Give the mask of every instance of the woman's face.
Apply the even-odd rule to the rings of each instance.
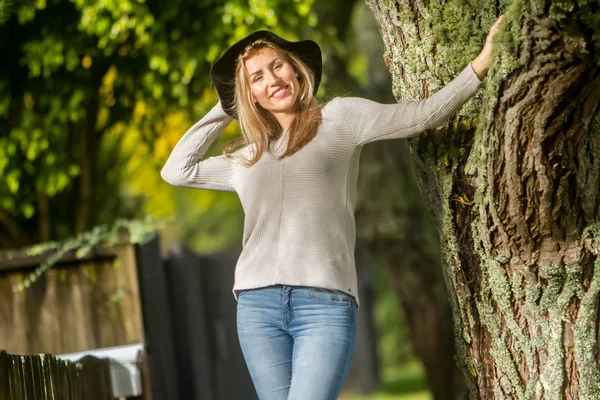
[[[295,105],[300,87],[297,79],[298,75],[292,66],[276,51],[270,48],[265,48],[260,50],[257,54],[245,60],[245,68],[248,74],[253,100],[259,103],[262,107],[275,115],[280,114],[287,114],[295,112]]]

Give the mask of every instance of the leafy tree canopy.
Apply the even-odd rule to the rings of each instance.
[[[291,40],[308,36],[323,43],[335,45],[333,29],[317,28],[318,18],[312,0],[239,0],[233,1],[185,0],[162,2],[154,0],[41,0],[12,2],[0,0],[0,52],[3,62],[0,68],[0,246],[17,246],[67,237],[99,224],[109,223],[117,218],[152,214],[160,216],[172,213],[183,196],[160,180],[158,171],[176,142],[191,122],[212,107],[216,100],[209,78],[209,67],[229,44],[257,29],[271,29]],[[215,216],[229,215],[237,222],[241,213],[237,200],[228,194],[199,191],[192,196],[201,211],[219,207],[223,208],[210,213]],[[223,142],[232,140],[238,133],[234,124],[222,137]],[[216,143],[216,152],[223,147]],[[226,212],[237,208],[237,213]],[[143,193],[145,198],[136,200]]]

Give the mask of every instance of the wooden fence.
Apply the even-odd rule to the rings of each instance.
[[[72,253],[65,256],[24,291],[14,292],[13,288],[23,281],[44,260],[44,256],[28,256],[22,252],[4,252],[0,254],[0,349],[15,354],[30,354],[49,353],[56,354],[71,353],[92,349],[143,342],[144,338],[140,297],[134,246],[128,245],[112,248],[98,248],[80,260]]]
[[[143,365],[144,399],[169,400],[204,400],[257,399],[238,341],[236,326],[236,303],[231,291],[235,266],[241,248],[208,256],[199,256],[181,246],[172,248],[165,259],[160,255],[158,237],[143,245],[96,249],[82,260],[69,253],[24,292],[13,293],[12,288],[21,282],[44,258],[14,253],[0,253],[0,348],[15,354],[34,354],[43,353],[62,354],[136,343],[144,343],[147,364]],[[372,314],[372,288],[370,276],[371,260],[357,248],[357,265],[360,281],[361,308],[356,353],[350,378],[368,393],[377,387],[379,381],[378,364]],[[0,388],[0,400],[21,398],[5,396]],[[0,386],[6,377],[0,365]]]
[[[47,255],[29,256],[23,251],[5,251],[0,253],[0,350],[4,350],[0,355],[0,400],[33,399],[37,400],[114,399],[108,360],[86,357],[76,363],[55,358],[56,355],[144,342],[144,334],[135,249],[131,244],[117,247],[99,247],[80,259],[73,253],[67,253],[53,266],[22,292],[12,290],[21,283],[46,259]]]
[[[0,350],[0,400],[114,400],[110,378],[109,361],[88,356],[75,363],[58,359],[51,355],[12,355]]]

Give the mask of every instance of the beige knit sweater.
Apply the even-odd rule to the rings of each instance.
[[[355,236],[355,223],[354,214],[357,196],[357,179],[360,153],[363,145],[379,140],[409,138],[445,123],[476,91],[482,84],[469,64],[453,81],[427,99],[413,102],[384,105],[361,98],[335,98],[322,109],[323,122],[316,137],[302,149],[293,155],[282,160],[277,159],[287,144],[287,132],[283,133],[270,152],[265,152],[258,163],[249,168],[220,156],[202,159],[208,148],[233,119],[224,113],[219,103],[184,134],[172,152],[161,172],[163,179],[172,185],[196,188],[238,192],[245,215],[242,252],[237,262],[233,289],[234,297],[241,290],[278,284],[319,287],[343,291],[353,296],[359,302],[354,258]],[[248,156],[251,149],[247,146],[237,151],[236,155]]]

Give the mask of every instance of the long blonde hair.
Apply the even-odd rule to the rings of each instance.
[[[321,112],[323,105],[318,104],[313,94],[315,82],[312,72],[302,60],[292,53],[283,49],[269,41],[263,39],[259,39],[246,47],[238,58],[236,70],[235,99],[234,105],[243,137],[226,145],[222,154],[228,157],[241,147],[252,145],[253,150],[250,154],[250,159],[241,160],[242,164],[249,167],[259,161],[263,153],[268,150],[270,141],[279,138],[283,132],[282,128],[274,116],[267,110],[254,103],[252,99],[251,86],[245,66],[245,61],[263,49],[270,48],[278,52],[281,57],[290,64],[298,75],[299,91],[295,106],[297,113],[288,130],[289,139],[286,152],[279,159],[291,156],[301,149],[315,137],[322,121]]]

